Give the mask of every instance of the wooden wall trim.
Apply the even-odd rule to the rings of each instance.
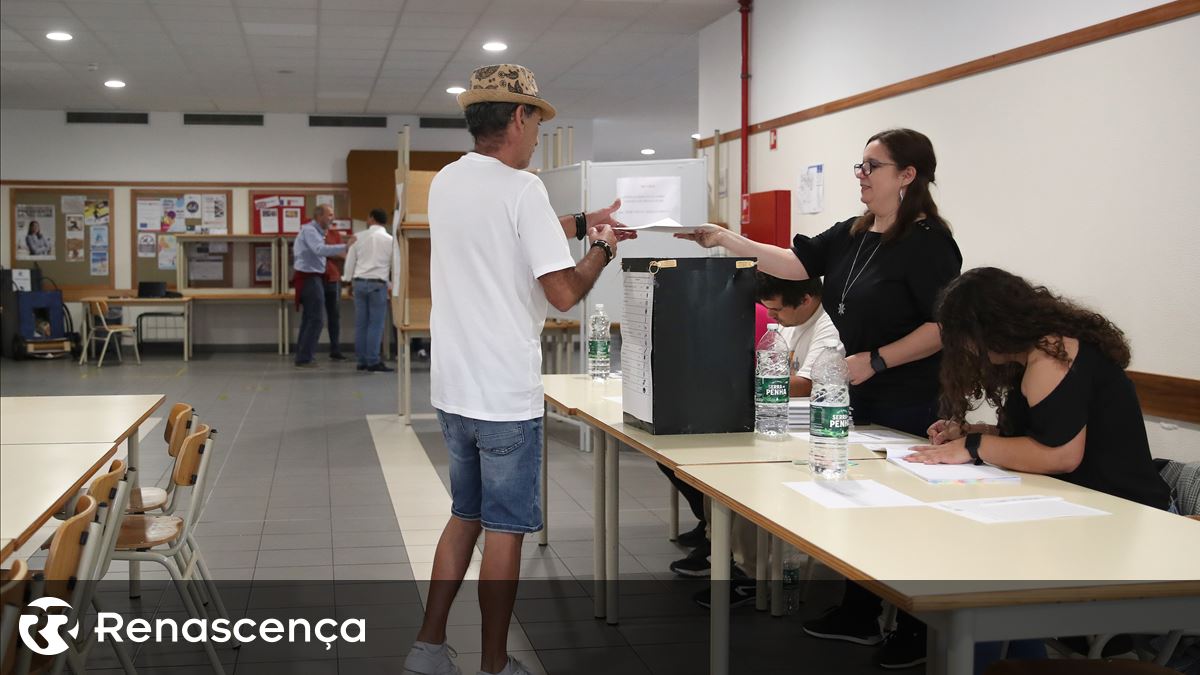
[[[1171,2],[1019,47],[809,108],[751,125],[749,131],[753,135],[912,92],[1082,46],[1124,34],[1166,23],[1200,13],[1200,0],[1176,0]],[[720,134],[719,143],[740,139],[740,129]],[[696,142],[697,147],[711,147],[714,143],[713,137],[706,137]]]
[[[1134,382],[1144,414],[1193,423],[1200,423],[1200,380],[1133,371],[1126,371]]]
[[[0,179],[0,185],[17,187],[34,186],[69,187],[104,187],[165,188],[219,188],[238,189],[242,188],[257,189],[263,188],[298,189],[348,189],[347,183],[268,182],[197,182],[121,181],[25,180],[12,180]]]

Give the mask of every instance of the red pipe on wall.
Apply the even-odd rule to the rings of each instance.
[[[742,50],[741,59],[741,130],[740,134],[741,144],[741,194],[744,198],[749,192],[749,117],[750,75],[749,62],[750,55],[749,48],[749,36],[750,14],[752,10],[753,0],[739,0],[741,19],[741,46]]]

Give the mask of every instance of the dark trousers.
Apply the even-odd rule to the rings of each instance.
[[[898,404],[866,400],[851,396],[852,414],[855,425],[865,425],[872,424],[888,427],[924,438],[928,429],[937,419],[937,400]],[[881,600],[863,587],[848,581],[842,603],[843,608],[857,616],[876,617],[881,613]],[[913,633],[923,636],[925,632],[925,625],[906,612],[900,611],[897,615],[897,631],[902,634]]]
[[[341,285],[339,281],[324,282],[324,300],[330,346],[330,355],[336,355],[341,353],[340,344],[340,311]]]
[[[703,494],[696,488],[684,482],[675,475],[674,471],[663,464],[659,462],[658,466],[668,479],[678,490],[684,497],[687,501],[690,509],[701,524],[706,522],[704,509]]]
[[[314,359],[314,355],[323,326],[326,311],[324,283],[321,278],[314,276],[305,279],[303,286],[300,290],[300,301],[302,308],[302,314],[297,341],[295,360],[297,364],[310,362]]]

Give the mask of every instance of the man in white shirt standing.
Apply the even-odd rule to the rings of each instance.
[[[820,352],[827,348],[837,349],[844,356],[844,348],[841,344],[839,333],[821,305],[822,285],[820,278],[797,281],[781,279],[758,272],[757,277],[757,299],[767,309],[771,320],[783,326],[782,334],[788,343],[792,366],[789,392],[791,397],[806,397],[810,395],[812,386],[811,371]]]
[[[526,171],[539,138],[539,123],[553,118],[556,110],[540,96],[532,72],[519,65],[485,66],[472,72],[469,89],[457,97],[475,142],[474,151],[442,169],[431,183],[428,202],[431,244],[431,395],[450,454],[451,515],[437,546],[423,624],[405,663],[405,672],[460,674],[445,643],[447,618],[481,530],[486,536],[478,592],[482,617],[481,673],[523,674],[529,672],[506,652],[506,641],[519,578],[523,536],[542,529],[540,482],[543,423],[540,335],[549,305],[566,312],[585,296],[614,255],[618,240],[611,215],[620,202],[597,212],[558,218],[553,210],[539,177]],[[577,264],[572,258],[566,236],[589,237],[592,246]]]
[[[384,228],[387,216],[383,209],[371,209],[368,218],[368,229],[357,236],[357,241],[347,254],[343,277],[352,280],[355,309],[355,331],[356,353],[359,371],[390,372],[395,371],[380,360],[381,341],[387,316],[389,288],[394,282],[393,274],[399,272],[392,269],[394,238]]]

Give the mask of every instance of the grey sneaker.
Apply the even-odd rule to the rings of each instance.
[[[461,675],[461,669],[451,660],[457,657],[457,652],[446,643],[438,645],[417,641],[415,642],[404,663],[404,673],[419,675]]]
[[[499,673],[491,674],[481,670],[477,675],[533,675],[531,671],[526,668],[521,662],[514,657],[509,656],[508,663]]]

